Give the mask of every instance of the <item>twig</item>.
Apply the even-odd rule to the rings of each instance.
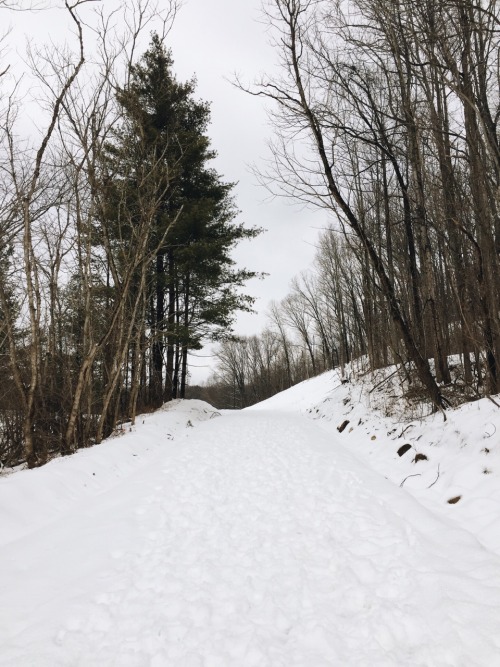
[[[429,489],[437,482],[440,476],[440,464],[438,464],[437,472],[437,476],[435,480],[427,487]]]
[[[493,426],[494,430],[491,434],[487,432],[486,433],[485,435],[489,438],[493,436],[496,432],[496,428],[494,424],[490,422],[489,424],[491,424]]]
[[[421,476],[423,474],[421,473],[416,473],[418,474],[414,474],[410,475],[403,479],[403,480],[400,485],[400,487],[403,487],[403,485],[408,478],[417,476]]]
[[[500,404],[495,401],[489,394],[486,394],[486,396],[496,407],[500,408]]]
[[[374,386],[369,392],[370,395],[373,391],[386,382],[397,373],[398,373],[399,369],[400,368],[396,368],[396,370],[388,376]]]
[[[410,424],[404,428],[398,437],[398,439],[402,437],[409,428],[414,427],[414,424]]]

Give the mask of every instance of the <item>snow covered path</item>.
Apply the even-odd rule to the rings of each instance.
[[[68,512],[2,546],[0,554],[0,666],[30,667],[492,667],[500,664],[500,560],[479,546],[472,536],[435,518],[403,491],[369,470],[304,417],[257,410],[223,416],[186,430],[187,436],[175,450],[156,449],[142,467],[102,493],[79,500]]]

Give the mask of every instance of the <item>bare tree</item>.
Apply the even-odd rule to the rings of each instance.
[[[368,66],[347,60],[343,62],[318,29],[324,19],[328,20],[326,36],[342,37],[331,14],[323,12],[324,3],[296,0],[276,0],[268,13],[269,21],[277,32],[282,64],[283,78],[263,81],[255,93],[272,99],[276,104],[276,126],[280,138],[275,147],[275,176],[294,195],[332,209],[360,241],[374,270],[392,320],[421,381],[435,407],[442,409],[445,403],[420,346],[421,337],[419,316],[420,306],[412,229],[406,212],[408,238],[415,286],[413,329],[402,309],[386,263],[346,187],[350,174],[343,169],[346,164],[341,148],[354,137],[363,145],[376,146],[389,157],[397,175],[399,166],[390,151],[392,142],[387,141],[387,132],[376,97],[377,83]],[[286,137],[291,136],[309,138],[308,157],[301,159]],[[358,120],[357,127],[346,115],[348,108],[337,103],[343,99]]]
[[[37,215],[36,208],[38,201],[40,186],[43,182],[44,160],[46,154],[60,115],[64,99],[77,77],[84,63],[83,36],[82,26],[77,14],[80,2],[71,5],[66,2],[66,8],[77,30],[78,50],[76,62],[69,65],[63,78],[63,82],[52,103],[49,122],[31,165],[29,159],[19,168],[12,128],[8,118],[4,129],[7,145],[9,174],[15,193],[13,202],[21,231],[22,254],[26,294],[27,317],[30,335],[28,353],[27,377],[23,378],[23,372],[16,344],[13,318],[4,289],[0,289],[0,300],[7,322],[7,333],[9,340],[10,360],[14,381],[23,407],[24,417],[23,433],[26,460],[29,466],[37,465],[38,456],[34,431],[36,396],[40,381],[42,350],[42,335],[41,331],[42,301],[38,266],[33,235],[33,226]],[[50,202],[45,202],[45,206],[51,206]]]
[[[30,466],[39,465],[55,452],[68,453],[80,445],[100,440],[116,424],[133,336],[140,340],[144,333],[145,267],[152,261],[150,233],[158,205],[158,188],[153,198],[152,181],[159,179],[156,169],[143,173],[141,224],[122,211],[122,244],[114,242],[101,222],[106,219],[104,149],[120,116],[115,94],[117,84],[129,70],[144,31],[155,26],[165,37],[179,5],[174,0],[163,7],[150,0],[138,0],[122,7],[123,33],[117,32],[113,15],[98,5],[93,21],[80,19],[86,0],[65,3],[65,8],[74,28],[76,49],[61,48],[31,49],[28,59],[32,74],[45,92],[39,119],[47,121],[38,143],[19,140],[16,134],[17,114],[16,89],[9,95],[1,122],[0,189],[1,224],[0,235],[5,251],[0,258],[0,332],[22,413],[24,458]],[[84,30],[93,31],[94,57],[86,64],[84,49]],[[111,363],[104,378],[95,366],[111,352]],[[130,410],[135,415],[138,375],[134,374]],[[141,347],[136,347],[135,368],[142,368]],[[110,300],[109,287],[115,290]],[[103,310],[103,299],[109,301]]]

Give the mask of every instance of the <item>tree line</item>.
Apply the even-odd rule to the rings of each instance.
[[[223,338],[229,331],[236,311],[250,309],[252,300],[239,289],[256,273],[235,267],[230,251],[238,242],[259,233],[236,222],[237,211],[232,195],[233,184],[226,182],[209,164],[215,156],[208,134],[210,107],[196,98],[196,81],[179,82],[174,74],[172,55],[164,44],[177,9],[175,2],[160,7],[148,0],[140,0],[124,6],[122,22],[100,5],[92,14],[93,42],[88,56],[85,30],[90,20],[84,0],[64,4],[75,35],[73,49],[51,47],[28,54],[33,85],[45,92],[36,112],[42,130],[25,139],[21,130],[24,121],[21,84],[3,67],[0,137],[0,359],[4,387],[0,395],[0,459],[5,466],[26,462],[31,467],[40,465],[53,455],[70,453],[81,447],[100,442],[126,419],[133,424],[138,411],[152,410],[168,400],[186,395],[189,350],[199,349],[204,341]],[[142,56],[136,55],[147,32],[151,41]]]
[[[372,369],[395,362],[420,385],[432,407],[444,411],[450,402],[446,392],[451,382],[450,355],[459,355],[460,369],[453,382],[467,398],[500,391],[500,262],[500,148],[498,124],[500,117],[500,9],[494,0],[360,0],[338,3],[327,0],[271,0],[266,4],[267,17],[281,66],[278,76],[264,78],[247,92],[271,100],[275,132],[269,171],[260,173],[262,182],[273,191],[326,210],[334,220],[333,229],[321,239],[314,280],[302,277],[295,282],[291,294],[274,314],[273,340],[284,340],[281,323],[286,322],[299,336],[306,375],[365,353]],[[237,387],[241,373],[227,370],[238,355],[252,355],[257,342],[249,340],[221,347],[219,373],[226,385]],[[280,346],[281,387],[293,381],[297,356]],[[268,331],[257,344],[270,352]],[[249,384],[259,383],[253,370]]]
[[[289,293],[281,302],[271,302],[267,313],[268,325],[258,335],[229,338],[218,345],[215,352],[216,362],[215,369],[206,386],[190,388],[190,395],[203,398],[220,408],[243,408],[261,401],[300,382],[333,368],[340,368],[342,376],[347,377],[346,365],[369,356],[366,322],[363,306],[364,291],[362,265],[351,253],[344,236],[332,227],[323,231],[319,236],[316,255],[312,267],[292,280]],[[381,359],[378,366],[387,366],[389,358]]]

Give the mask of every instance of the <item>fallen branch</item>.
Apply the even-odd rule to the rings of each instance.
[[[423,474],[421,473],[416,473],[418,474],[414,474],[410,475],[403,479],[403,480],[400,484],[400,488],[404,486],[403,485],[408,478],[417,476],[421,476]]]
[[[437,482],[440,476],[440,464],[438,464],[437,472],[437,476],[435,480],[427,487],[429,489]]]
[[[373,391],[386,382],[396,374],[401,369],[397,368],[396,369],[396,370],[374,386],[369,392],[370,395]]]
[[[410,424],[404,428],[398,437],[398,439],[402,437],[408,429],[414,427],[414,424]]]
[[[491,434],[486,431],[485,435],[489,438],[493,436],[496,432],[496,428],[494,424],[490,422],[489,424],[493,426],[494,431]]]
[[[500,404],[495,401],[489,394],[486,394],[486,398],[488,398],[496,407],[500,408]]]

